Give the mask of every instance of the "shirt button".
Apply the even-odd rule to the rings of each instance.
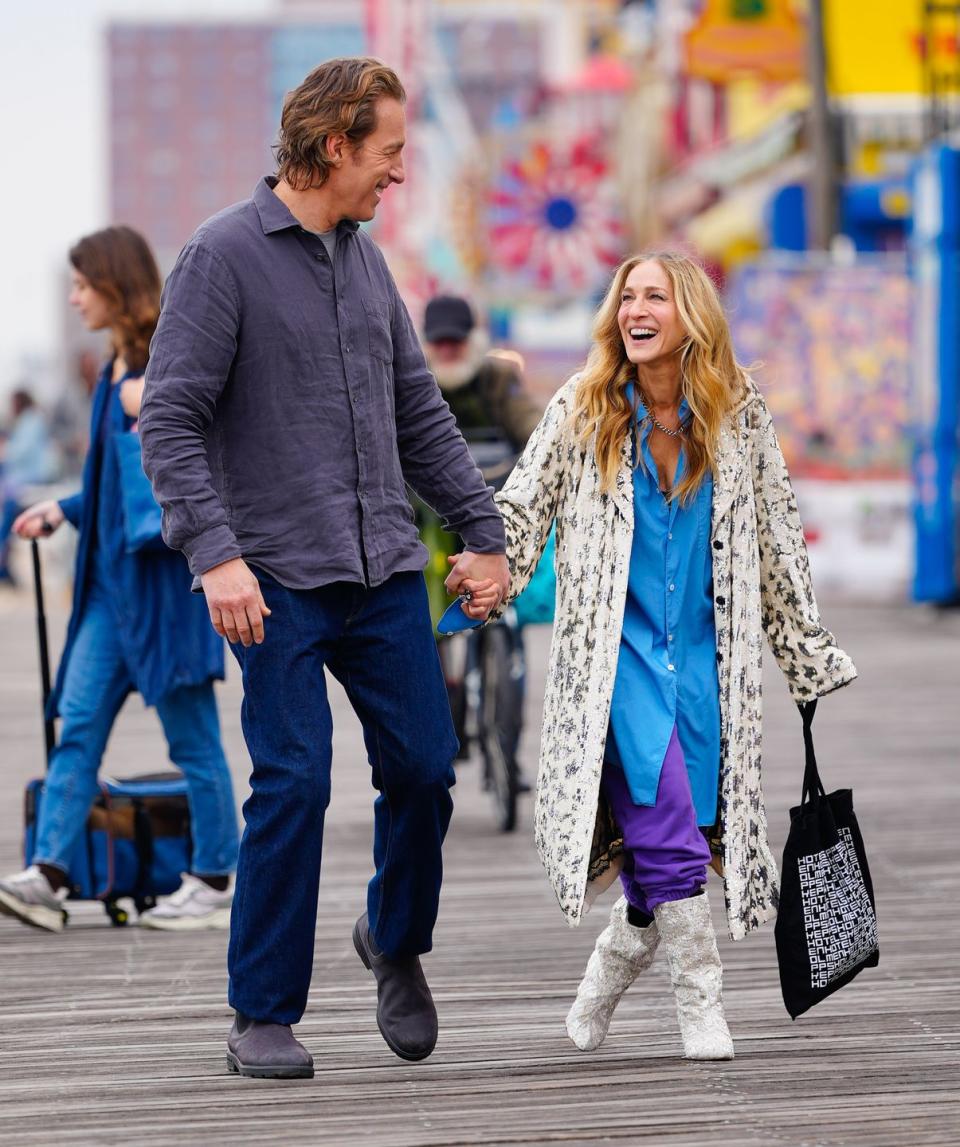
[[[675,587],[674,583],[670,583],[668,588],[669,588],[670,593],[674,591]]]
[[[315,258],[319,261],[323,261],[325,256],[321,253],[316,253]]]
[[[675,667],[671,662],[667,667],[669,671],[673,672],[674,670],[675,672]]]
[[[672,533],[668,533],[668,540],[673,540],[673,535]]]
[[[668,641],[672,641],[673,639],[673,635],[671,634],[669,634],[667,635]]]

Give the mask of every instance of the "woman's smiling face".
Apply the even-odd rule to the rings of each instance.
[[[621,294],[618,316],[618,324],[629,361],[638,366],[659,365],[676,354],[686,337],[686,332],[679,315],[669,277],[663,267],[655,259],[636,264],[627,276]]]

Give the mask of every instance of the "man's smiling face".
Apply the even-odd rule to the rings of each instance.
[[[343,147],[342,163],[330,169],[327,185],[339,216],[361,222],[373,219],[383,193],[391,183],[402,183],[405,177],[402,154],[405,143],[405,112],[402,103],[385,97],[376,104],[377,119],[375,130],[355,146],[347,144]]]

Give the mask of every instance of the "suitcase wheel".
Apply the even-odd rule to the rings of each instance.
[[[109,900],[104,902],[104,908],[113,926],[120,927],[125,926],[128,922],[129,918],[129,914],[126,909],[120,907],[116,901]]]

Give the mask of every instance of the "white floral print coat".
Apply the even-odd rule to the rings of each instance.
[[[578,925],[593,898],[613,881],[619,868],[617,830],[600,795],[600,777],[626,597],[634,520],[633,491],[629,442],[625,442],[614,493],[602,493],[594,453],[578,444],[570,418],[577,380],[575,375],[556,393],[497,501],[505,522],[512,598],[526,586],[540,557],[552,524],[556,522],[557,599],[544,706],[535,816],[535,843],[562,910],[571,924]],[[738,940],[776,913],[779,875],[768,845],[761,787],[761,662],[764,631],[797,702],[825,695],[855,679],[856,668],[821,622],[811,584],[807,554],[796,502],[766,404],[752,382],[721,434],[715,472],[711,535],[721,718],[721,753],[718,827],[714,847],[722,853],[726,909],[731,937]]]

